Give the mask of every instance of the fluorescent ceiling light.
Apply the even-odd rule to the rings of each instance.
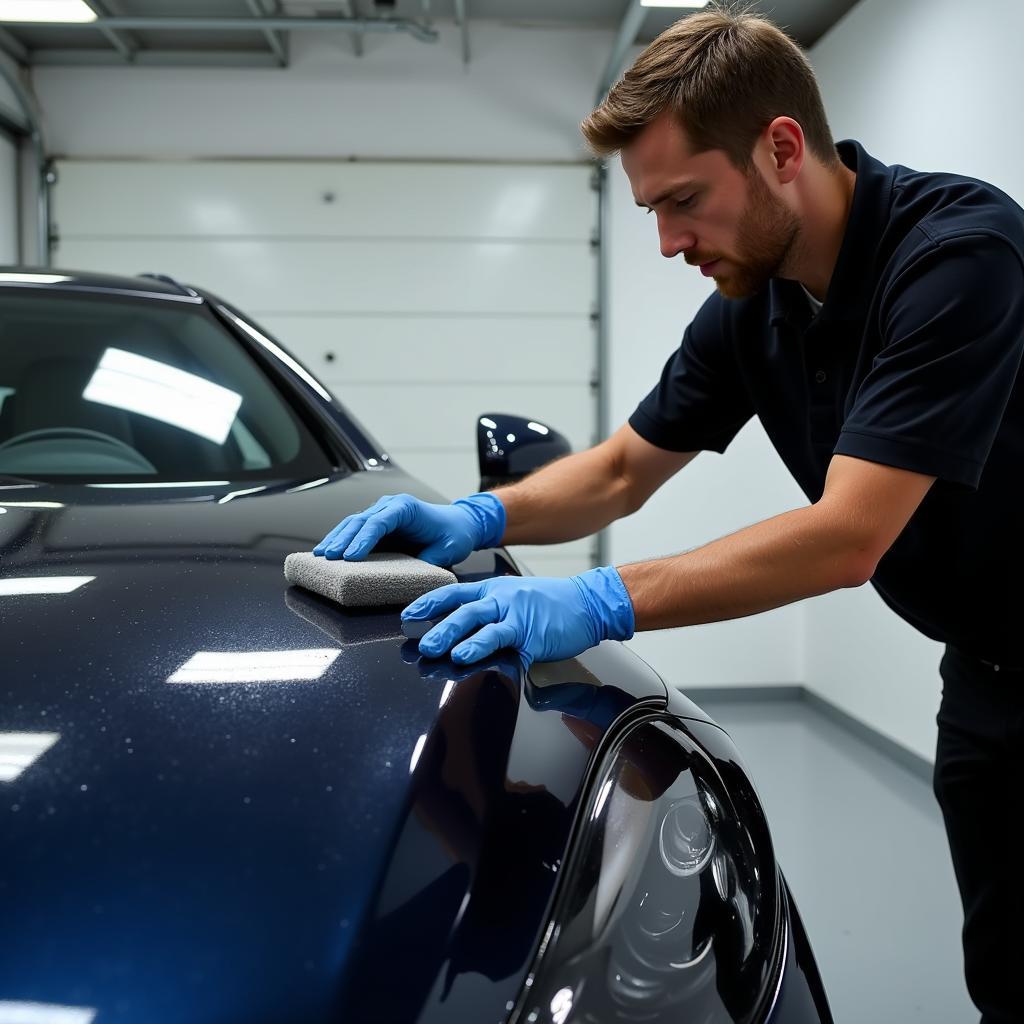
[[[0,273],[0,283],[17,283],[50,284],[72,280],[69,276],[57,275],[12,273]],[[2,12],[7,5],[0,0],[0,21],[13,20],[5,16]]]
[[[309,681],[318,679],[328,670],[340,653],[339,649],[293,650],[238,652],[198,652],[167,679],[168,683],[222,683],[255,682]]]
[[[16,779],[60,739],[60,733],[0,732],[0,782],[8,782]]]
[[[63,22],[84,23],[96,20],[97,14],[82,0],[0,0],[0,21],[27,22]]]
[[[707,5],[708,0],[641,0],[641,6],[645,7],[668,8],[680,8],[697,9],[702,8]]]
[[[196,375],[134,353],[110,347],[104,353],[83,394],[84,399],[147,416],[203,437],[219,445],[226,439],[242,399],[239,394]]]
[[[0,596],[51,594],[66,594],[74,591],[95,579],[95,576],[59,577],[51,577],[21,578],[0,578]]]
[[[97,1013],[95,1008],[67,1006],[34,1002],[0,1000],[0,1024],[91,1024]]]

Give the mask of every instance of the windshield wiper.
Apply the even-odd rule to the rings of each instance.
[[[0,486],[17,486],[21,487],[28,486],[37,486],[41,485],[41,481],[10,475],[0,474]]]

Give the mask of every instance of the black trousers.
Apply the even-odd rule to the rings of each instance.
[[[934,788],[943,816],[964,911],[963,942],[967,988],[981,1015],[982,1024],[1024,1023],[1024,826],[1024,670],[992,665],[948,647],[939,667],[944,689],[939,713]]]

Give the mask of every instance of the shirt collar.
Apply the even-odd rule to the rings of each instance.
[[[850,211],[839,254],[822,308],[818,315],[819,321],[846,321],[860,319],[874,283],[873,265],[889,215],[894,169],[871,157],[856,140],[844,140],[836,144],[842,162],[857,174]],[[805,322],[806,301],[797,282],[774,278],[769,283],[769,317],[772,326],[782,319],[794,324]]]

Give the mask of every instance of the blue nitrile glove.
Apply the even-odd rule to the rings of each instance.
[[[422,620],[448,615],[421,638],[418,650],[427,657],[438,657],[451,650],[451,661],[462,664],[479,661],[501,647],[517,648],[528,666],[534,661],[554,661],[575,656],[607,639],[624,640],[632,637],[635,627],[633,604],[617,570],[611,566],[598,568],[567,578],[505,576],[474,583],[455,584],[438,588],[412,602],[402,613],[403,619]]]
[[[446,566],[463,561],[473,550],[499,545],[505,531],[506,519],[504,506],[492,493],[484,492],[460,499],[450,505],[430,504],[408,494],[386,495],[364,512],[345,517],[313,550],[313,555],[323,555],[329,559],[362,560],[386,534],[395,533],[398,537],[426,545],[417,557],[432,564]]]

